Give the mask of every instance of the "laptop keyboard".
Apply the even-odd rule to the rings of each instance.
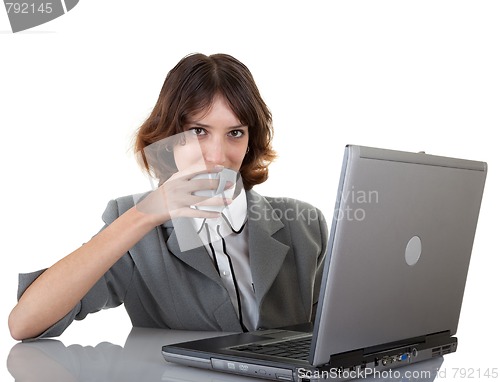
[[[282,357],[303,360],[307,360],[310,352],[311,342],[312,337],[307,337],[305,338],[301,338],[272,343],[266,344],[251,344],[234,347],[231,349],[234,350],[248,352],[262,355],[266,355]]]

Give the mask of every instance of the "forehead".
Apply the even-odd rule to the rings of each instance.
[[[239,118],[235,114],[229,104],[227,100],[221,96],[216,96],[210,104],[210,105],[198,111],[193,113],[187,117],[187,121],[192,123],[197,122],[217,122],[221,123],[226,122],[232,124],[240,124]]]

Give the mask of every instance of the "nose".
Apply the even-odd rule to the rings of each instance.
[[[225,165],[226,159],[226,149],[224,139],[216,137],[214,137],[211,141],[207,143],[203,149],[203,153],[204,159],[207,164],[216,165]]]

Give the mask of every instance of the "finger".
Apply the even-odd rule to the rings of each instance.
[[[218,188],[219,184],[219,180],[217,179],[193,179],[191,180],[185,184],[186,190],[192,193],[197,191],[210,190],[215,190]]]
[[[179,209],[175,211],[172,215],[173,218],[180,217],[198,218],[202,218],[213,219],[221,217],[221,213],[212,211],[200,210],[192,208],[182,208],[184,209]]]
[[[197,199],[199,200],[195,203],[189,205],[200,207],[209,206],[227,206],[231,204],[233,200],[229,198],[225,198],[220,196],[215,196],[217,197],[200,197],[203,199]]]

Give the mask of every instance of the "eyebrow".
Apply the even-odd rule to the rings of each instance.
[[[197,122],[188,122],[188,124],[189,124],[205,128],[212,128],[212,126],[204,124]],[[227,127],[225,128],[228,130],[242,128],[248,128],[248,125],[241,124],[239,125]]]

